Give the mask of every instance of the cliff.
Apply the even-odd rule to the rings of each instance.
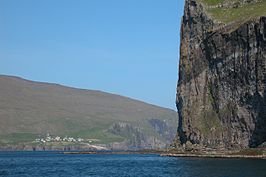
[[[179,116],[178,131],[175,145],[181,147],[200,149],[208,148],[217,149],[237,149],[251,147],[257,147],[266,141],[266,32],[265,1],[228,1],[186,0],[185,4],[184,15],[182,20],[179,73],[176,102]],[[248,9],[251,13],[243,17],[241,9]],[[265,10],[258,14],[260,8]]]

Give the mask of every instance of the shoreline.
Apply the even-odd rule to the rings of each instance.
[[[163,155],[161,154],[166,153],[166,151],[156,150],[139,150],[133,151],[135,150],[130,151],[132,150],[125,151],[121,150],[122,151],[68,151],[62,152],[60,153],[67,154],[97,154],[95,155],[100,154],[110,154],[117,155],[121,154],[121,155],[125,154],[123,155],[130,154],[154,154]]]
[[[168,153],[163,153],[159,155],[163,157],[173,157],[196,158],[221,158],[228,159],[232,158],[245,159],[266,159],[266,155],[251,155],[229,154],[200,154],[186,153],[182,154]]]
[[[113,155],[140,154],[156,154],[162,157],[175,157],[194,158],[222,158],[227,159],[231,158],[246,159],[266,159],[266,154],[258,154],[238,153],[203,153],[205,152],[199,153],[179,152],[172,152],[161,150],[139,150],[137,151],[82,151],[64,152],[61,153],[65,154],[90,154],[108,154]]]
[[[219,158],[228,159],[232,158],[245,159],[265,159],[266,161],[266,153],[257,153],[237,152],[233,153],[227,152],[207,152],[209,153],[203,152],[194,153],[192,152],[173,152],[165,150],[149,150],[145,149],[147,150],[130,150],[122,151],[124,150],[116,151],[66,151],[45,151],[47,152],[58,153],[66,155],[99,155],[103,154],[108,155],[117,155],[138,154],[155,154],[162,157],[172,157],[191,158]],[[23,152],[46,152],[44,151],[20,151]],[[20,152],[18,151],[0,151],[1,152]]]

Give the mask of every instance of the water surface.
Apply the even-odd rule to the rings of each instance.
[[[256,159],[210,159],[188,158],[165,157],[161,157],[158,155],[138,155],[134,154],[128,155],[68,155],[52,152],[0,152],[0,176],[15,177],[27,177],[31,176],[36,177],[83,177],[91,176],[95,177],[100,176],[128,177],[143,176],[162,176],[193,177],[266,177],[266,160]]]

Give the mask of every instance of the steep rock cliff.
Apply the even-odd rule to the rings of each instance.
[[[266,34],[266,17],[257,17],[242,23],[219,24],[206,13],[205,6],[200,1],[192,0],[186,0],[185,5],[184,15],[182,20],[179,73],[179,79],[177,89],[177,98],[176,102],[179,116],[179,121],[176,145],[191,146],[201,149],[205,147],[217,149],[233,149],[249,147],[256,147],[266,141]]]

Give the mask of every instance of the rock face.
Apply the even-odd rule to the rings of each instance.
[[[125,141],[118,143],[119,142],[113,143],[111,145],[111,149],[118,150],[142,149],[149,149],[164,148],[168,146],[174,138],[175,133],[176,131],[176,127],[172,126],[172,122],[166,120],[164,121],[157,119],[150,119],[149,121],[148,119],[149,126],[152,126],[150,130],[147,126],[144,131],[143,126],[136,124],[121,122],[119,122],[113,123],[107,131],[115,135],[128,137]],[[159,136],[155,136],[148,132],[150,131],[155,131]]]
[[[234,149],[250,147],[257,147],[266,141],[266,17],[262,17],[254,19],[237,26],[230,24],[230,26],[219,26],[210,18],[206,14],[203,7],[198,1],[192,0],[186,0],[184,13],[181,30],[181,38],[179,74],[179,79],[177,89],[177,98],[176,102],[179,116],[179,121],[177,139],[175,143],[182,146],[190,145],[201,148],[205,147],[217,149]]]

